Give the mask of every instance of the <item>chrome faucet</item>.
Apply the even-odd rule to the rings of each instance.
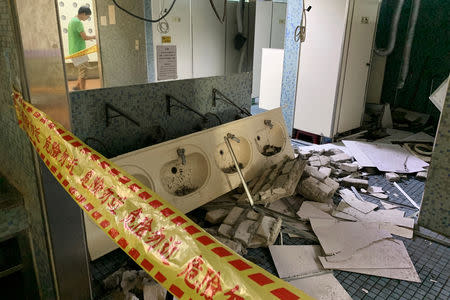
[[[182,165],[184,165],[186,164],[185,152],[185,149],[183,148],[178,148],[177,150],[177,154],[179,157],[180,159],[181,157]]]
[[[228,133],[226,137],[229,139],[231,139],[238,143],[240,143],[240,139],[235,136],[234,134]]]

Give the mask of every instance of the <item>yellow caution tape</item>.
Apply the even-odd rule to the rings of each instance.
[[[219,242],[170,204],[119,167],[85,144],[71,133],[24,100],[19,92],[13,92],[13,98],[19,125],[27,134],[37,152],[54,176],[75,201],[111,239],[151,276],[171,293],[179,299],[312,299],[308,295],[240,256]]]
[[[93,53],[98,51],[97,45],[94,45],[90,47],[65,57],[65,59],[70,59],[86,55]]]

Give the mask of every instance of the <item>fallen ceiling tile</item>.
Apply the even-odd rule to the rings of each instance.
[[[307,201],[304,201],[301,206],[299,211],[297,213],[298,216],[303,219],[308,220],[312,217],[315,218],[326,219],[330,219],[334,220],[334,218],[328,213],[318,208],[318,207],[314,204],[318,202]],[[323,203],[317,203],[329,208],[331,205]]]
[[[354,155],[360,166],[365,167],[376,166],[380,171],[385,172],[408,173],[416,173],[424,170],[429,164],[411,154],[399,145],[395,144],[380,144],[351,141],[343,141],[347,147],[350,147],[358,154]],[[364,156],[358,160],[362,153]]]
[[[359,200],[352,191],[347,189],[344,189],[340,191],[340,195],[345,202],[354,208],[364,213],[367,213],[374,210],[374,209],[378,207],[379,206],[375,204],[370,202],[364,201]]]
[[[323,271],[325,270],[319,260],[318,256],[323,255],[320,245],[296,245],[288,246],[272,245],[268,247],[270,251],[280,278],[287,278],[311,274]]]
[[[387,239],[383,239],[375,242],[364,248],[362,248],[354,252],[350,258],[347,255],[339,253],[332,256],[319,257],[320,260],[324,268],[328,269],[349,268],[409,268],[410,264],[408,260],[409,256],[403,243],[399,240]]]
[[[326,272],[323,268],[318,258],[322,253],[320,246],[316,245],[288,246],[274,246],[269,246],[269,248],[279,276],[287,281],[294,286],[302,290],[315,299],[331,300],[338,299],[350,300],[351,298],[332,273],[322,273]],[[294,278],[305,276],[302,278],[296,279]]]
[[[336,254],[342,252],[349,256],[357,250],[366,247],[376,241],[392,237],[389,233],[379,228],[378,224],[374,223],[355,222],[335,221],[337,220],[319,219],[311,218],[310,221],[314,232],[317,236],[323,249],[327,255]]]
[[[289,282],[290,284],[303,291],[315,299],[326,300],[351,300],[351,297],[334,276],[333,274],[326,274],[294,280]]]
[[[392,223],[392,224],[409,228],[414,228],[414,219],[404,217],[404,212],[396,209],[372,211],[366,214],[363,213],[355,209],[343,201],[338,204],[337,210],[351,216],[356,218],[358,221],[371,222],[377,222]],[[331,214],[336,217],[336,214]],[[343,215],[340,216],[344,219]]]
[[[399,226],[389,223],[379,223],[380,229],[387,231],[394,235],[400,236],[411,239],[413,236],[413,229],[403,227]]]
[[[376,276],[389,278],[414,282],[420,283],[421,281],[419,276],[411,260],[409,258],[410,264],[410,268],[406,269],[394,269],[390,268],[382,269],[362,269],[364,268],[356,269],[350,269],[352,268],[344,269],[340,269],[338,270],[363,274]]]
[[[388,210],[400,207],[400,205],[391,204],[381,200],[380,201],[384,208]]]
[[[376,165],[369,159],[365,153],[358,148],[358,145],[356,141],[350,141],[344,140],[343,142],[345,146],[351,153],[361,167],[376,167]]]

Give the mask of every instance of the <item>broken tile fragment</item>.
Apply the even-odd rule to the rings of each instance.
[[[330,157],[331,161],[331,162],[335,163],[347,161],[351,159],[351,157],[345,153],[338,153],[340,154],[336,154]]]
[[[322,166],[326,166],[330,165],[330,161],[331,161],[329,157],[327,156],[322,155],[320,156],[319,157],[320,165]]]
[[[391,182],[396,182],[400,181],[400,176],[398,174],[389,172],[385,174],[386,179],[390,181]]]
[[[354,193],[350,190],[346,189],[344,189],[340,191],[340,195],[345,202],[354,208],[363,213],[367,213],[374,210],[378,205],[372,203],[367,201],[362,201],[356,197]]]
[[[300,182],[298,188],[298,192],[306,198],[314,201],[326,203],[331,201],[331,198],[334,193],[334,189],[327,185],[312,177],[308,177],[308,178]]]
[[[372,193],[382,193],[384,192],[382,187],[374,186],[369,186],[367,190],[367,192]]]
[[[427,176],[428,172],[424,171],[423,172],[419,172],[416,174],[416,178],[423,180],[427,179]]]
[[[319,171],[317,167],[310,166],[306,166],[305,168],[305,172],[306,174],[315,178],[318,180],[323,182],[327,176]]]
[[[388,199],[389,197],[389,196],[383,193],[370,193],[370,195],[379,199]]]
[[[333,194],[338,190],[340,186],[339,183],[332,179],[328,177],[328,178],[325,179],[324,182],[327,186],[331,187],[332,191],[332,195]]]
[[[329,177],[331,174],[331,170],[332,172],[331,168],[327,167],[320,167],[319,172],[323,174],[327,177]]]
[[[355,186],[353,187],[360,188],[368,188],[369,182],[368,184],[368,180],[355,178],[348,177],[344,177],[341,182],[343,186],[348,187]]]
[[[354,163],[343,163],[339,165],[340,169],[342,169],[344,171],[351,173],[356,172],[358,169],[358,165]]]

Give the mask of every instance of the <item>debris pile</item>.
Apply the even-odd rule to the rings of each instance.
[[[333,269],[416,282],[420,280],[403,243],[393,236],[409,238],[413,236],[414,218],[405,217],[405,212],[399,209],[407,206],[414,209],[419,207],[398,185],[405,173],[418,172],[417,177],[426,178],[425,164],[395,147],[387,147],[397,155],[397,161],[391,164],[379,162],[379,154],[387,149],[380,146],[379,153],[370,153],[368,146],[353,142],[343,143],[347,146],[299,147],[297,158],[285,160],[264,170],[261,174],[247,183],[250,198],[242,186],[202,206],[201,226],[223,244],[242,256],[246,255],[248,248],[269,247],[280,277],[314,297],[322,299],[352,299],[332,274]],[[105,287],[119,290],[129,299],[139,298],[139,293],[165,293],[164,289],[156,291],[157,286],[149,277],[136,271],[129,271],[121,269],[106,279],[104,283]],[[368,178],[375,171],[383,171],[387,180],[411,202],[411,206],[390,201],[391,194],[379,186],[370,185]],[[280,232],[319,243],[313,246],[274,246],[278,236],[282,244],[283,237]],[[372,202],[366,201],[367,195],[371,196]]]
[[[147,274],[144,270],[134,270],[126,267],[122,267],[103,280],[103,286],[109,293],[112,296],[111,299],[121,299],[130,300],[145,299],[164,300],[166,296],[167,291]]]

